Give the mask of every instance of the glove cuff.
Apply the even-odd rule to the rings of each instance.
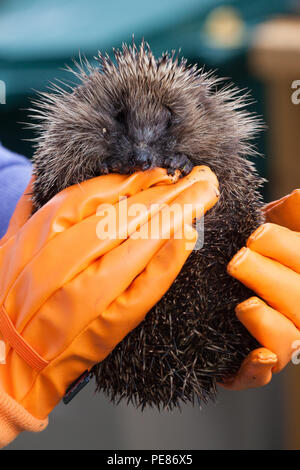
[[[0,448],[5,446],[17,437],[17,435],[23,431],[39,432],[45,429],[48,424],[48,418],[41,420],[34,417],[21,405],[5,392],[0,389]]]

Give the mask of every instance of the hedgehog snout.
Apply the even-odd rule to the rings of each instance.
[[[153,152],[148,146],[142,144],[140,145],[133,147],[133,151],[131,159],[131,167],[135,170],[146,170],[150,168],[155,166],[155,162],[156,160],[155,156]]]

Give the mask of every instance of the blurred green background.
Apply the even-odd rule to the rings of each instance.
[[[164,50],[180,49],[183,56],[194,62],[216,70],[218,75],[228,77],[240,87],[250,89],[256,103],[250,109],[264,115],[262,86],[249,72],[247,62],[247,53],[255,26],[266,19],[276,14],[288,12],[292,9],[292,2],[284,0],[251,0],[222,1],[218,0],[173,0],[131,1],[113,0],[109,2],[93,0],[0,0],[0,79],[6,83],[6,106],[0,106],[0,139],[5,146],[31,158],[33,152],[30,142],[22,139],[29,139],[31,135],[20,122],[28,121],[26,109],[30,106],[29,98],[34,94],[34,90],[45,90],[51,80],[75,80],[62,68],[67,64],[71,64],[71,58],[77,58],[80,52],[92,60],[98,49],[111,52],[112,47],[119,47],[123,41],[131,42],[133,33],[137,44],[144,37],[158,57]],[[263,133],[257,142],[260,151],[265,154],[264,137]],[[265,160],[259,159],[256,163],[262,173],[266,175]]]
[[[66,81],[75,79],[62,69],[82,52],[92,61],[98,50],[111,52],[112,47],[119,47],[123,41],[131,42],[133,33],[137,44],[144,37],[158,57],[165,50],[180,49],[182,55],[208,69],[214,69],[218,75],[227,77],[241,88],[250,89],[254,102],[250,109],[262,115],[268,125],[263,84],[254,77],[248,65],[248,53],[257,25],[277,15],[292,13],[296,7],[296,0],[237,0],[233,1],[211,0],[168,0],[134,1],[112,0],[0,0],[0,80],[6,84],[6,103],[0,105],[0,140],[5,146],[30,158],[34,152],[30,140],[32,136],[22,123],[28,121],[26,108],[30,106],[30,98],[35,95],[35,90],[45,90],[54,79]],[[31,448],[106,449],[146,448],[201,449],[232,448],[236,449],[263,448],[280,448],[284,446],[284,427],[282,391],[284,372],[279,378],[275,377],[269,387],[237,393],[220,391],[218,406],[209,405],[203,411],[184,406],[182,413],[160,413],[148,411],[143,414],[124,403],[115,409],[105,397],[94,396],[92,384],[68,406],[60,405],[53,413],[53,420],[48,429],[39,435],[24,434],[10,445],[11,449]],[[262,175],[267,177],[268,152],[265,141],[267,133],[262,133],[257,140],[258,149],[267,158],[258,158],[255,163]]]

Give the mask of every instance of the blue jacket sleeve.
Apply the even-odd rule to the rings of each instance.
[[[26,158],[10,151],[4,148],[0,142],[0,239],[4,235],[7,229],[9,221],[12,215],[18,201],[25,189],[29,181],[32,170],[32,165]]]

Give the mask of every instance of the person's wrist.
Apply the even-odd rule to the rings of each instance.
[[[39,432],[45,429],[48,424],[48,418],[41,420],[35,417],[31,414],[21,405],[8,394],[0,387],[0,447],[6,446],[8,444],[19,434],[23,431]]]

